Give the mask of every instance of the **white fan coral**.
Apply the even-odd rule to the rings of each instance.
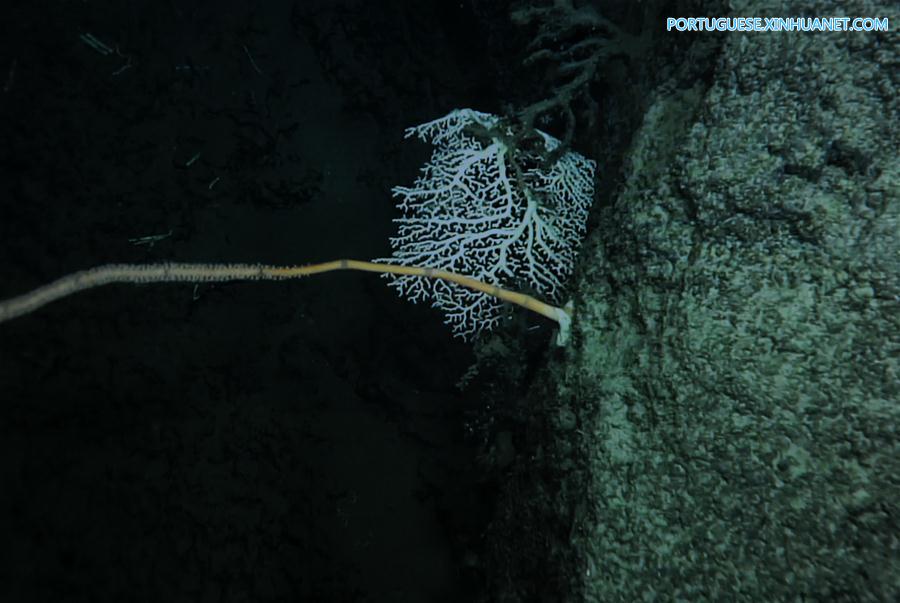
[[[528,286],[540,295],[556,301],[575,261],[593,198],[595,162],[569,150],[550,165],[544,165],[545,157],[561,144],[553,137],[537,130],[542,148],[522,148],[512,143],[513,133],[497,116],[462,108],[443,117],[407,130],[406,137],[416,136],[436,147],[413,186],[392,189],[403,216],[395,220],[400,230],[391,240],[393,254],[379,261],[449,270],[498,286]],[[467,338],[494,326],[500,318],[499,301],[487,295],[444,281],[411,276],[391,277],[393,286],[410,301],[428,301],[443,310],[456,335]]]

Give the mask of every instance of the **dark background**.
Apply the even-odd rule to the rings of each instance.
[[[453,339],[438,313],[399,299],[377,276],[340,272],[298,282],[106,287],[68,299],[0,327],[0,599],[7,601],[145,600],[150,601],[474,601],[483,594],[482,541],[495,486],[476,461],[489,442],[484,395],[477,383],[461,392],[456,383],[473,361],[472,346]],[[0,56],[0,298],[10,297],[69,272],[109,262],[163,261],[308,263],[342,257],[366,259],[388,255],[394,212],[390,186],[410,183],[430,150],[402,139],[403,129],[462,107],[498,112],[517,94],[505,65],[520,46],[501,2],[417,1],[176,2],[167,1],[18,3],[3,9],[4,34]],[[551,326],[537,320],[516,326],[540,350],[551,337]],[[83,42],[89,33],[114,50],[104,55]],[[133,239],[166,234],[151,246]]]

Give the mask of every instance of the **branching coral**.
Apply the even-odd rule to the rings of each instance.
[[[518,116],[524,127],[531,130],[540,119],[556,114],[564,120],[565,130],[558,154],[569,148],[576,126],[576,104],[581,102],[588,120],[594,120],[599,110],[589,92],[589,86],[597,79],[604,64],[612,57],[618,55],[637,55],[641,50],[643,40],[627,34],[590,4],[577,4],[572,0],[551,0],[545,5],[532,6],[528,3],[510,12],[513,20],[517,25],[535,27],[536,33],[528,48],[529,53],[525,60],[526,65],[545,64],[549,71],[553,93],[519,111]]]

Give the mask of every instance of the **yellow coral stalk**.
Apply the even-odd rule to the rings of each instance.
[[[69,274],[22,295],[0,302],[0,323],[35,311],[45,305],[67,296],[96,287],[117,283],[147,284],[152,283],[185,282],[193,283],[253,280],[286,280],[338,270],[353,270],[386,274],[414,276],[446,280],[530,310],[557,322],[559,326],[557,341],[558,345],[566,345],[571,323],[571,305],[561,308],[546,303],[526,294],[507,290],[464,275],[440,269],[371,262],[349,259],[340,259],[327,262],[302,266],[278,266],[255,264],[205,264],[183,263],[133,264],[109,264]]]

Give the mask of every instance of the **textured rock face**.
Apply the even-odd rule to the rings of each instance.
[[[900,124],[898,38],[892,33],[726,34],[711,82],[658,93],[633,146],[625,191],[606,212],[586,248],[577,304],[576,340],[556,384],[561,399],[577,400],[582,448],[588,452],[587,498],[574,545],[583,552],[586,600],[790,600],[890,600],[900,594],[900,437],[900,335]],[[888,16],[899,24],[896,11],[862,2],[843,9],[849,14]],[[749,14],[773,13],[772,6],[750,3],[740,9]],[[838,13],[834,3],[820,3],[812,14]],[[774,13],[794,14],[790,6],[779,6]]]

